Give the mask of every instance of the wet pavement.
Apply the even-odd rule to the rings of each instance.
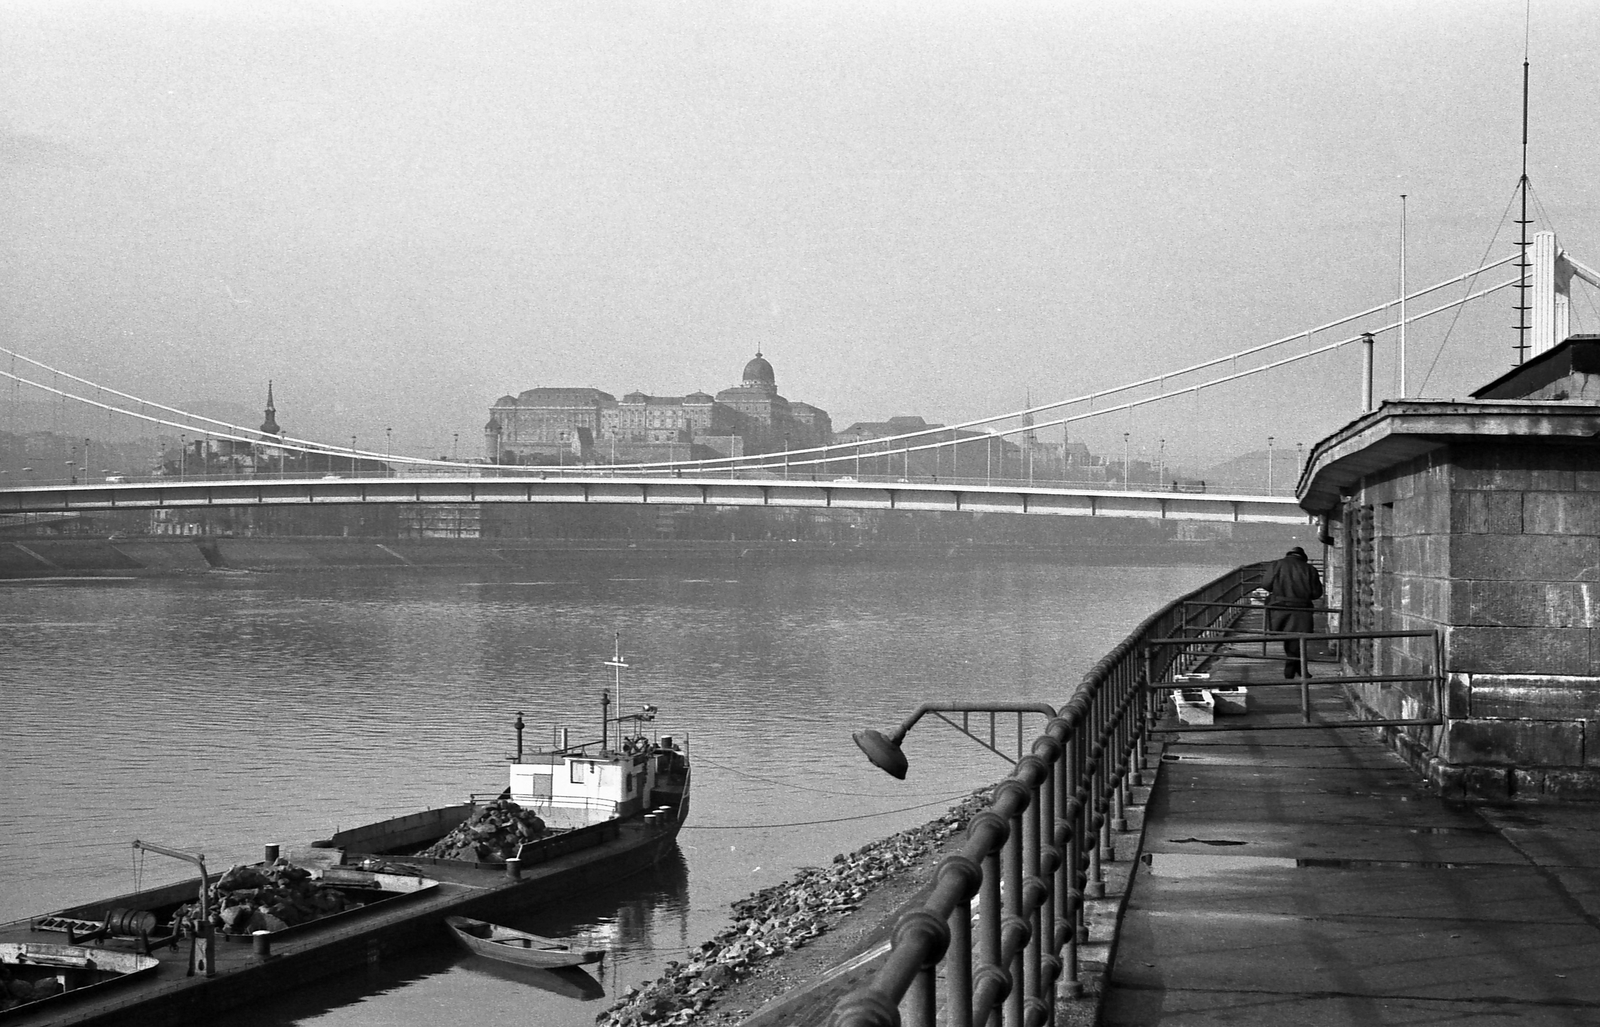
[[[1589,806],[1471,806],[1441,801],[1369,728],[1173,733],[1162,751],[1161,771],[1144,812],[1143,846],[1123,916],[1100,1022],[1106,1025],[1583,1024],[1600,1025],[1600,808]],[[1228,722],[1285,722],[1299,719],[1298,689],[1251,687],[1251,714]],[[1312,689],[1313,717],[1332,719],[1349,716],[1329,685]],[[1219,666],[1215,676],[1263,680],[1276,663]]]

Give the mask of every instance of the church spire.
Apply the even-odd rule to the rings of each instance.
[[[265,418],[260,430],[264,435],[279,436],[283,434],[282,430],[277,423],[275,417],[276,413],[273,396],[273,382],[269,380],[265,411]]]

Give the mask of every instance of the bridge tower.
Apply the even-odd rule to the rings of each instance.
[[[1568,337],[1570,328],[1570,289],[1573,276],[1600,288],[1600,274],[1576,260],[1560,248],[1553,231],[1535,233],[1530,261],[1533,294],[1531,302],[1532,332],[1528,356],[1532,358],[1549,351]]]

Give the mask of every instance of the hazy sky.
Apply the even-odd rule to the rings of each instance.
[[[1408,193],[1409,282],[1416,287],[1467,270],[1516,239],[1506,211],[1518,178],[1525,0],[1154,3],[908,2],[344,3],[0,1],[0,341],[24,353],[162,402],[225,401],[257,409],[270,377],[285,429],[331,440],[375,439],[392,426],[396,452],[476,451],[494,398],[547,384],[672,394],[729,387],[758,346],[774,364],[782,394],[827,408],[836,425],[909,413],[948,423],[1105,387],[1315,326],[1397,295],[1400,193]],[[1541,218],[1581,260],[1600,266],[1600,2],[1533,0],[1531,173]],[[1195,462],[1319,437],[1356,415],[1358,363],[1355,353],[1072,429],[1100,450],[1150,450],[1164,436],[1170,459]],[[1511,292],[1455,323],[1425,394],[1462,395],[1508,368],[1515,339]],[[1415,393],[1451,327],[1448,314],[1411,331],[1409,372]],[[1575,296],[1576,330],[1600,331],[1595,300]]]

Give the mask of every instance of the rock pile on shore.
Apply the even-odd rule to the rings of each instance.
[[[309,871],[281,858],[272,865],[264,867],[238,865],[231,868],[211,885],[208,897],[210,920],[221,931],[231,934],[250,934],[257,930],[276,931],[341,911],[355,904],[338,889],[322,887]],[[196,923],[202,921],[200,904],[197,899],[181,908],[179,914]]]
[[[445,837],[416,855],[474,862],[498,862],[514,856],[523,842],[532,841],[544,835],[547,829],[543,820],[531,811],[506,798],[498,798],[485,806]]]
[[[733,903],[733,924],[704,944],[684,963],[670,962],[661,978],[627,990],[619,1002],[595,1018],[604,1027],[632,1027],[694,1024],[721,991],[755,971],[764,961],[805,945],[807,941],[831,929],[856,908],[874,885],[929,859],[991,800],[987,790],[973,795],[935,820],[870,844],[848,855],[837,855],[830,866],[801,869],[792,879]]]

